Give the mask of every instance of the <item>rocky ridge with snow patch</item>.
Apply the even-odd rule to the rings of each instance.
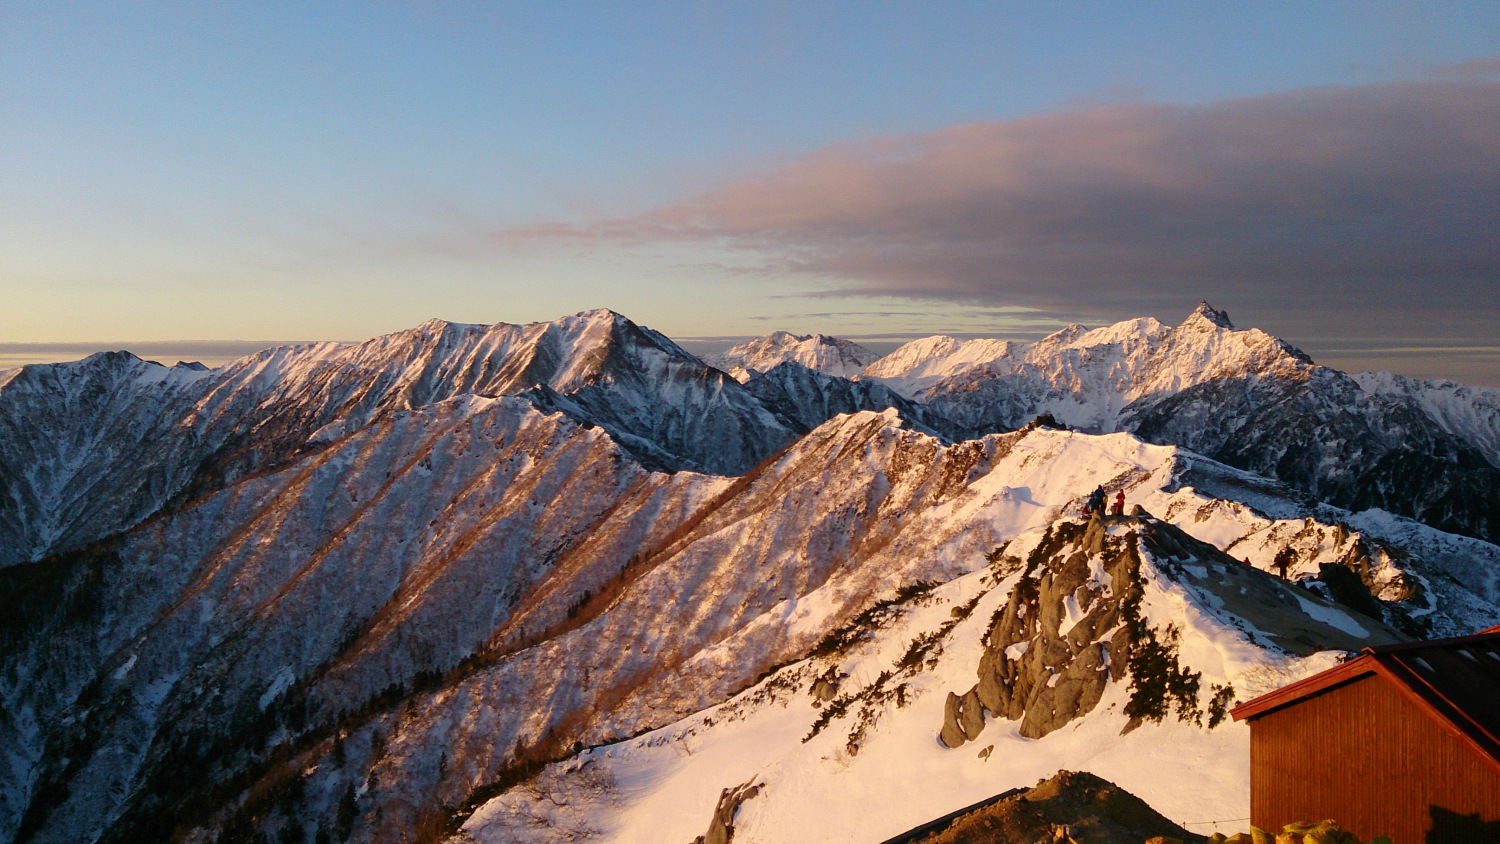
[[[1015,428],[1043,413],[1078,429],[1094,432],[1128,431],[1152,442],[1178,444],[1226,463],[1287,482],[1317,499],[1355,510],[1378,508],[1415,518],[1438,528],[1494,541],[1500,538],[1500,452],[1496,451],[1500,413],[1495,391],[1419,384],[1392,376],[1352,376],[1315,364],[1300,351],[1258,329],[1236,330],[1226,314],[1202,302],[1184,322],[1171,328],[1148,317],[1093,330],[1072,326],[1031,344],[929,338],[910,343],[868,367],[860,378],[880,381],[946,418],[968,436]]]

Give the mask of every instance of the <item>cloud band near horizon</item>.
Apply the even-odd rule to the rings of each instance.
[[[705,195],[632,218],[578,227],[562,225],[511,230],[506,239],[576,238],[614,242],[687,241],[721,245],[755,257],[772,273],[814,278],[822,292],[1012,306],[1121,318],[1156,311],[1174,313],[1205,297],[1258,325],[1302,336],[1367,339],[1374,333],[1490,341],[1500,313],[1500,80],[1436,78],[1423,81],[1362,87],[1324,87],[1189,107],[1154,104],[1106,105],[1060,114],[959,125],[928,133],[834,145]]]

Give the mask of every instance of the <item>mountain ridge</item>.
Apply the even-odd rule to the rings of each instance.
[[[428,323],[360,344],[319,344],[265,351],[217,371],[161,367],[121,353],[5,375],[0,407],[0,483],[34,507],[0,512],[2,550],[54,546],[0,571],[0,834],[21,842],[275,840],[444,840],[460,830],[483,841],[648,840],[701,833],[722,788],[763,784],[734,817],[743,841],[779,841],[814,828],[845,841],[862,821],[897,831],[973,801],[975,790],[1083,763],[1174,813],[1187,806],[1153,770],[1177,765],[1203,784],[1204,805],[1239,812],[1245,731],[1213,720],[1213,704],[1320,668],[1365,640],[1464,633],[1500,622],[1500,545],[1414,521],[1390,507],[1343,508],[1326,493],[1339,474],[1274,477],[1294,460],[1257,472],[1216,456],[1346,455],[1351,477],[1393,481],[1421,461],[1440,473],[1483,456],[1422,408],[1439,406],[1452,429],[1485,431],[1484,399],[1387,379],[1369,389],[1203,304],[1176,328],[1147,319],[1060,332],[1042,348],[1065,353],[1022,367],[1032,346],[927,341],[940,355],[898,357],[953,407],[1012,372],[1011,397],[980,436],[874,378],[844,379],[787,360],[739,381],[609,310],[523,326]],[[1136,659],[1174,642],[1181,674],[1203,680],[1160,720],[1132,724]],[[1126,497],[1128,515],[1090,522],[1077,514],[1095,488]],[[1126,580],[1140,585],[1130,641],[1114,642],[1108,611],[1123,619]],[[1096,416],[1138,429],[1090,433],[1045,415]],[[91,522],[63,518],[112,498],[130,506]],[[947,784],[919,800],[892,770]],[[1246,436],[1300,436],[1302,453]],[[1268,574],[1286,551],[1296,554],[1285,584]],[[710,453],[740,471],[698,472]],[[878,811],[854,806],[854,794],[881,795]],[[1005,679],[1028,692],[995,697]],[[29,511],[57,517],[26,527]]]

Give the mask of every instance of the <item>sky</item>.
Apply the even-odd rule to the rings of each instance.
[[[1500,5],[1492,2],[633,3],[327,2],[84,3],[0,1],[0,366],[76,358],[103,348],[215,364],[278,342],[364,339],[438,317],[458,322],[532,322],[606,306],[704,352],[774,330],[841,335],[881,350],[930,333],[1033,339],[1074,321],[1093,326],[1142,315],[1179,323],[1201,298],[1343,370],[1379,369],[1500,387]]]

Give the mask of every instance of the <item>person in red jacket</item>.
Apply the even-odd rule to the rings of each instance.
[[[1116,516],[1124,516],[1125,496],[1123,490],[1118,490],[1113,506],[1112,514]]]

